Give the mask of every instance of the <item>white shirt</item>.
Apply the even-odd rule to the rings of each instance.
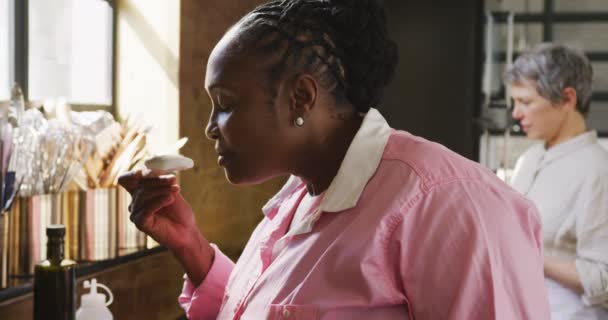
[[[582,299],[572,292],[554,281],[547,279],[547,285],[553,319],[608,319],[608,310],[601,307],[608,307],[608,152],[598,144],[596,131],[589,131],[546,150],[543,144],[534,145],[521,156],[516,165],[512,182],[513,187],[531,199],[536,205],[540,213],[543,227],[543,243],[546,255],[575,260],[585,292]]]
[[[293,217],[290,225],[288,234],[295,233],[300,228],[308,222],[305,219],[307,216],[315,211],[319,205],[323,194],[313,196],[306,192],[297,207]]]

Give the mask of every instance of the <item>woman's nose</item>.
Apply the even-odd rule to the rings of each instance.
[[[517,120],[520,120],[522,116],[522,114],[520,108],[519,108],[516,103],[515,105],[512,112],[512,117]]]
[[[212,113],[205,129],[205,134],[208,139],[213,140],[217,140],[219,136],[219,128],[213,112]]]

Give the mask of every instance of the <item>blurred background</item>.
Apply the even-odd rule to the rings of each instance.
[[[198,225],[205,235],[231,257],[237,259],[252,230],[262,217],[260,208],[280,187],[285,179],[278,179],[256,187],[238,188],[227,184],[222,169],[217,166],[213,145],[203,134],[212,107],[203,87],[206,62],[209,54],[226,29],[262,0],[0,0],[0,109],[19,111],[19,104],[28,117],[47,122],[19,122],[11,126],[14,155],[20,155],[16,136],[30,137],[15,128],[34,128],[36,140],[65,141],[49,139],[52,123],[68,123],[72,134],[61,131],[61,138],[72,137],[71,143],[102,149],[104,141],[111,141],[107,154],[76,147],[69,154],[85,173],[77,174],[60,190],[50,190],[55,194],[76,193],[74,201],[92,201],[110,203],[106,209],[74,211],[70,217],[54,217],[59,221],[73,224],[73,258],[83,262],[78,274],[79,283],[94,276],[114,290],[115,302],[110,308],[117,319],[175,319],[182,316],[176,301],[181,288],[183,272],[168,252],[128,227],[124,208],[129,199],[115,190],[104,196],[98,190],[115,188],[114,176],[138,165],[144,156],[177,150],[195,161],[195,168],[179,176],[183,192],[197,214]],[[598,130],[602,143],[608,147],[608,0],[385,0],[390,30],[400,49],[400,63],[395,81],[389,87],[381,111],[392,126],[443,144],[464,156],[485,165],[506,179],[518,156],[533,142],[526,139],[510,115],[510,102],[501,78],[504,68],[523,50],[540,42],[556,41],[582,48],[592,60],[595,71],[593,102],[588,120],[589,126]],[[36,232],[26,226],[15,227],[15,222],[31,199],[17,195],[14,206],[3,214],[3,267],[6,271],[0,293],[0,319],[31,319],[32,298],[31,281],[24,259],[11,260],[9,252],[23,251],[29,239],[13,240]],[[105,227],[92,233],[103,234],[105,252],[94,254],[83,249],[97,246],[85,225],[101,225]],[[67,204],[58,209],[49,209],[50,220],[59,211],[66,212]],[[120,243],[134,243],[132,248],[120,251]],[[10,265],[24,273],[17,277],[11,274]],[[188,137],[188,142],[180,149],[181,137]],[[26,183],[13,186],[17,190],[24,190]],[[38,141],[37,148],[47,150],[46,145]],[[27,176],[19,171],[14,171],[17,178]],[[32,196],[50,193],[45,189]],[[69,200],[40,200],[65,202]]]

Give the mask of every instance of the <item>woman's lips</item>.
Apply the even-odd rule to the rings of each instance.
[[[217,161],[218,165],[220,166],[224,166],[227,162],[227,152],[224,150],[220,148],[217,148],[215,149],[218,156]]]
[[[218,157],[217,160],[218,165],[221,166],[225,166],[228,161],[229,157],[229,151],[222,147],[218,144],[216,144],[215,149],[216,152]]]
[[[227,162],[227,158],[223,155],[218,155],[217,162],[219,166],[225,166]]]

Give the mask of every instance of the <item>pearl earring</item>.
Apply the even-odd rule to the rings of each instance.
[[[294,124],[298,127],[302,127],[304,124],[304,118],[302,117],[297,117],[294,122]]]

